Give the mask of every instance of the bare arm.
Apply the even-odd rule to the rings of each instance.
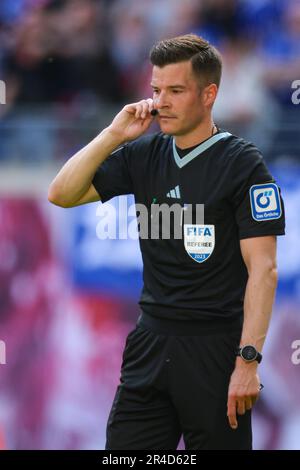
[[[92,180],[98,167],[117,147],[123,143],[137,138],[147,130],[153,119],[150,113],[153,108],[153,103],[152,98],[125,106],[114,119],[109,127],[103,130],[98,136],[66,162],[49,187],[48,196],[49,201],[56,205],[67,208],[99,200],[100,196],[92,184]]]
[[[241,250],[243,258],[247,267],[249,276],[246,288],[244,303],[244,320],[240,346],[248,344],[255,346],[258,351],[261,351],[265,340],[271,316],[277,281],[276,252],[276,236],[261,237],[246,239],[240,242]],[[237,356],[235,368],[232,374],[228,394],[228,417],[230,425],[234,430],[237,426],[236,412],[241,415],[251,408],[257,399],[259,394],[259,378],[257,374],[257,361],[247,363]]]

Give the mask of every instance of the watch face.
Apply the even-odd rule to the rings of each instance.
[[[254,347],[249,345],[242,348],[241,354],[245,361],[251,361],[255,360],[256,356],[257,356],[257,352],[255,348]]]

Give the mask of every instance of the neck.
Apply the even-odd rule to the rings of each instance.
[[[207,139],[217,132],[217,129],[213,122],[212,116],[205,121],[200,124],[196,128],[189,132],[183,135],[174,135],[176,146],[182,149],[188,148],[199,144]]]

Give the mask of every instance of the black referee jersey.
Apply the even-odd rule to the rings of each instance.
[[[182,151],[176,147],[174,138],[160,132],[145,136],[126,144],[111,155],[98,167],[92,182],[104,203],[114,196],[133,193],[136,203],[145,205],[151,213],[152,204],[179,204],[184,208],[188,206],[194,208],[199,204],[204,204],[204,223],[185,223],[185,218],[181,221],[183,236],[178,239],[151,239],[139,238],[144,267],[143,276],[144,284],[140,300],[141,310],[154,317],[177,320],[197,320],[216,324],[242,318],[244,294],[247,280],[247,272],[240,250],[240,239],[272,235],[283,235],[285,226],[283,201],[279,189],[267,168],[260,152],[253,144],[220,129],[219,132],[193,148]]]

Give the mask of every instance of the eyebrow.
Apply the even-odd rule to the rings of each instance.
[[[178,85],[180,84],[176,85],[172,85],[167,87],[168,88],[176,88],[185,89],[186,87],[182,85]],[[151,83],[152,84],[150,84],[152,88],[159,88],[159,87]]]

